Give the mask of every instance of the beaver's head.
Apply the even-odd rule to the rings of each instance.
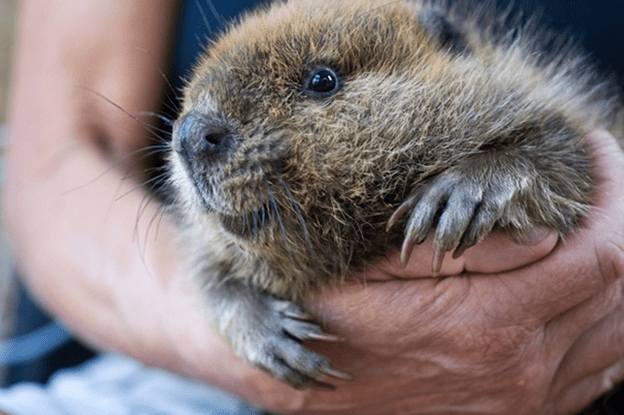
[[[383,254],[401,235],[385,235],[385,225],[394,210],[422,178],[442,170],[486,141],[489,135],[514,131],[513,118],[523,110],[513,84],[515,63],[506,63],[504,76],[499,76],[502,69],[488,66],[489,61],[502,61],[493,48],[475,50],[477,35],[464,36],[460,21],[449,23],[445,13],[417,2],[359,1],[343,0],[327,1],[300,0],[276,3],[243,19],[208,47],[185,90],[183,111],[174,128],[171,159],[172,176],[185,212],[194,218],[215,217],[230,236],[246,249],[265,249],[267,245],[282,247],[283,259],[345,272],[347,264],[353,265],[352,256]]]

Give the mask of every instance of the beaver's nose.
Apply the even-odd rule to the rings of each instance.
[[[200,157],[204,159],[213,159],[230,151],[233,147],[234,142],[233,135],[230,129],[224,121],[212,116],[194,113],[189,113],[176,121],[173,131],[172,145],[173,150],[189,161]]]

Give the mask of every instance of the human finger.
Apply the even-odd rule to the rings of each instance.
[[[556,246],[552,253],[536,263],[499,275],[502,284],[490,284],[485,280],[474,278],[473,286],[480,294],[499,299],[508,298],[504,309],[497,309],[498,313],[504,312],[507,319],[536,319],[536,324],[544,324],[561,314],[588,300],[603,290],[624,274],[624,190],[621,185],[624,181],[624,156],[613,137],[607,133],[599,131],[588,136],[588,144],[592,150],[596,187],[592,208],[581,227],[575,230]]]
[[[496,231],[482,241],[465,251],[462,256],[453,259],[451,255],[446,256],[438,275],[442,276],[457,275],[465,272],[481,274],[495,274],[522,267],[540,260],[551,252],[557,243],[557,236],[555,232],[541,232],[537,230],[532,236],[527,235],[523,241],[505,231]],[[400,267],[400,254],[397,252],[376,262],[372,268],[366,271],[366,280],[386,280],[398,278],[404,279],[417,278],[426,278],[432,276],[431,265],[431,259],[434,253],[433,237],[429,236],[423,244],[414,247],[409,261],[405,267]]]
[[[594,319],[595,323],[588,328],[578,330],[574,328],[579,316],[565,320],[563,329],[559,324],[547,328],[546,338],[561,339],[560,332],[565,337],[568,330],[576,331],[576,338],[560,363],[559,368],[553,382],[551,394],[555,396],[566,394],[566,390],[578,384],[583,384],[585,379],[590,378],[595,380],[597,375],[608,370],[624,359],[624,307],[622,303],[622,284],[615,284],[615,286],[604,295],[598,296],[593,304],[587,304],[588,308],[579,312],[587,315],[585,319]],[[595,396],[608,390],[606,388],[588,396]],[[611,308],[605,316],[604,310]],[[611,380],[621,380],[623,377]],[[596,387],[602,384],[599,382]]]
[[[564,391],[559,397],[558,395],[548,410],[541,413],[557,415],[562,415],[575,413],[585,408],[597,397],[602,395],[612,389],[616,383],[624,379],[624,360],[620,360],[605,369],[598,372],[591,376],[584,378],[580,381]]]
[[[461,257],[454,259],[449,255],[444,261],[439,275],[456,275],[463,272],[482,274],[500,273],[525,266],[545,257],[553,250],[557,242],[557,234],[541,229],[536,229],[520,235],[512,235],[503,231],[494,232],[484,240],[466,251]],[[611,197],[617,195],[618,183],[624,182],[624,159],[616,141],[608,132],[598,130],[588,135],[587,142],[592,154],[595,178],[598,185],[594,197],[594,208],[591,213],[593,217],[584,224],[602,224],[603,228],[594,229],[601,235],[617,234],[618,229],[611,221],[604,227],[605,221],[600,222],[607,214],[617,212],[624,204],[620,199]],[[395,253],[377,262],[366,279],[386,280],[394,278],[419,278],[432,276],[430,263],[434,250],[431,236],[422,244],[414,247],[408,264],[404,267],[399,266],[399,254]]]

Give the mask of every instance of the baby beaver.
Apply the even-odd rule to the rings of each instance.
[[[185,90],[182,114],[175,123],[169,165],[178,208],[192,247],[192,259],[216,327],[242,359],[294,387],[330,387],[316,379],[323,375],[349,378],[332,367],[327,359],[301,345],[306,340],[337,340],[314,323],[301,304],[311,290],[334,284],[388,253],[402,248],[401,260],[405,264],[413,247],[434,232],[433,274],[437,273],[447,250],[457,256],[498,228],[519,232],[539,227],[556,230],[562,237],[580,223],[589,206],[592,183],[589,154],[582,141],[590,129],[603,128],[622,138],[622,112],[616,93],[597,76],[574,46],[539,29],[533,21],[522,23],[482,3],[415,0],[292,0],[278,2],[248,15],[213,42],[199,62]]]

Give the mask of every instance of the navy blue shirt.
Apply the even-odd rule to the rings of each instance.
[[[621,0],[526,0],[514,8],[542,14],[544,24],[558,32],[573,35],[578,41],[591,55],[592,59],[603,73],[614,75],[620,87],[624,91],[624,14]],[[180,86],[179,79],[190,71],[198,53],[203,49],[207,39],[223,28],[223,21],[230,21],[243,11],[264,2],[257,0],[212,0],[213,9],[206,0],[188,0],[183,3],[180,13],[180,21],[176,45],[173,55],[173,63],[171,80],[175,87]],[[506,6],[511,0],[496,0],[499,5]],[[220,16],[215,18],[215,12]]]

